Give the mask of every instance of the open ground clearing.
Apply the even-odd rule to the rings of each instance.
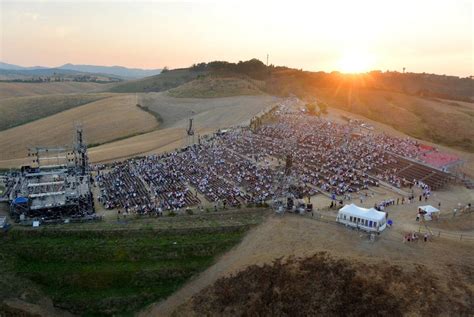
[[[135,95],[119,95],[97,101],[72,109],[20,126],[0,132],[0,160],[10,160],[19,167],[17,158],[27,157],[27,147],[36,146],[53,146],[57,145],[68,146],[72,143],[75,123],[82,123],[88,144],[98,144],[150,131],[158,127],[158,123],[153,115],[140,109],[136,105]]]
[[[315,252],[326,251],[332,256],[345,259],[351,262],[362,262],[382,269],[392,265],[397,265],[401,271],[408,274],[419,266],[422,270],[426,269],[436,275],[431,280],[439,279],[440,287],[451,291],[453,298],[462,302],[464,306],[468,305],[474,290],[474,282],[472,278],[472,271],[474,263],[474,254],[472,250],[472,243],[438,239],[428,243],[421,242],[410,244],[402,244],[402,233],[396,227],[386,231],[374,242],[369,241],[366,235],[339,225],[324,222],[305,217],[292,215],[281,216],[273,216],[261,225],[250,232],[240,244],[220,258],[218,262],[192,280],[165,301],[151,306],[142,313],[143,317],[150,314],[164,316],[171,315],[174,311],[177,315],[192,315],[194,310],[191,298],[222,277],[228,276],[236,273],[251,265],[261,265],[267,263],[272,263],[275,259],[293,256],[303,257],[312,256]],[[407,288],[405,296],[410,297],[414,290]],[[457,284],[461,279],[466,284],[462,286]]]
[[[139,102],[150,110],[158,113],[162,120],[162,124],[159,130],[120,141],[109,143],[98,147],[92,148],[89,152],[93,162],[109,161],[144,154],[168,151],[181,147],[185,144],[185,130],[190,117],[194,118],[194,125],[196,134],[202,134],[211,133],[219,129],[248,123],[253,116],[274,103],[278,99],[268,96],[245,96],[207,99],[191,98],[175,98],[168,96],[164,93],[150,93],[140,96]]]

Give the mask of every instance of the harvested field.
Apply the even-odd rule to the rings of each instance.
[[[269,96],[244,96],[206,99],[192,98],[173,98],[164,93],[148,93],[140,96],[140,103],[152,111],[158,113],[162,120],[162,124],[158,130],[121,141],[114,142],[90,149],[89,153],[92,160],[96,162],[107,161],[130,157],[136,155],[169,151],[183,146],[185,139],[185,129],[190,117],[194,118],[195,131],[200,134],[212,133],[218,129],[242,124],[249,121],[253,116],[275,102],[276,98]]]
[[[54,94],[70,94],[87,93],[104,91],[110,87],[110,84],[106,84],[87,82],[61,82],[39,83],[30,83],[8,82],[0,82],[0,99],[16,97],[23,97]]]
[[[133,95],[120,95],[104,99],[94,102],[35,121],[24,125],[0,132],[0,160],[8,160],[26,157],[28,147],[39,146],[70,145],[73,140],[74,124],[80,122],[86,132],[86,139],[89,144],[98,144],[150,131],[159,126],[154,116],[138,108]]]
[[[184,130],[190,117],[194,118],[196,132],[202,134],[214,132],[218,129],[241,124],[249,121],[253,116],[278,100],[277,98],[269,96],[242,96],[206,99],[194,98],[173,98],[164,93],[147,93],[139,96],[139,104],[158,115],[161,120],[159,129],[149,133],[142,133],[156,128],[156,118],[151,114],[136,107],[135,95],[119,95],[86,105],[36,121],[26,125],[0,132],[0,148],[10,149],[0,154],[0,167],[17,167],[26,162],[25,157],[27,147],[35,145],[71,144],[73,125],[74,121],[82,121],[85,129],[86,138],[89,144],[108,143],[94,147],[89,150],[90,157],[93,162],[102,162],[135,156],[141,154],[167,151],[176,149],[184,144],[185,134]],[[47,137],[47,130],[51,136]],[[116,139],[127,138],[122,140]]]
[[[111,96],[111,94],[77,94],[75,95],[55,95],[28,97],[12,98],[2,99],[0,107],[0,131],[11,128],[53,115],[57,113],[78,107],[94,101],[106,98]]]

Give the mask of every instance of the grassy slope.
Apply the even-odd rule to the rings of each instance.
[[[201,77],[169,90],[169,95],[174,97],[197,98],[204,98],[223,97],[245,95],[258,95],[263,94],[264,82],[258,81],[243,77],[217,76],[204,76],[206,77]]]
[[[203,72],[191,71],[188,69],[178,69],[162,73],[158,75],[149,77],[143,79],[131,81],[119,84],[111,88],[110,91],[115,92],[157,92],[166,90],[177,87],[180,85],[195,79],[200,75],[204,74]]]
[[[133,312],[147,304],[165,297],[169,295],[183,284],[186,280],[212,263],[214,256],[224,251],[241,239],[243,231],[220,233],[158,234],[151,232],[118,233],[109,232],[93,233],[88,231],[81,233],[42,234],[34,237],[26,235],[16,235],[12,232],[12,237],[4,251],[13,254],[8,265],[19,279],[31,281],[33,289],[37,284],[58,306],[77,313],[105,314]]]
[[[30,122],[53,115],[54,114],[80,106],[101,99],[111,96],[108,94],[75,94],[73,95],[53,95],[29,97],[9,98],[3,99],[0,105],[0,131],[4,130]]]
[[[411,136],[473,153],[474,145],[474,104],[438,99],[417,97],[404,94],[380,90],[366,89],[350,90],[315,89],[315,94],[318,98],[331,106],[362,115],[368,118],[391,126],[398,130]]]
[[[176,290],[192,276],[212,264],[215,257],[228,249],[240,241],[249,225],[258,223],[262,220],[263,212],[258,210],[246,213],[210,213],[197,216],[183,216],[172,218],[130,219],[127,225],[121,225],[113,221],[88,224],[77,224],[44,227],[38,231],[13,228],[5,237],[0,236],[2,243],[0,250],[0,299],[23,297],[26,302],[37,303],[46,295],[51,298],[56,306],[79,314],[94,315],[131,314],[152,302],[165,298]]]

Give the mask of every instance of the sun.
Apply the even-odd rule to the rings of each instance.
[[[339,62],[339,67],[342,72],[347,73],[357,73],[366,72],[370,70],[373,65],[373,57],[370,53],[359,51],[349,51],[345,52]]]

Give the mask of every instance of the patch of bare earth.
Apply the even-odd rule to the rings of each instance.
[[[407,268],[385,262],[374,264],[369,264],[358,261],[336,258],[322,252],[305,258],[278,259],[271,264],[253,265],[234,275],[217,280],[214,284],[193,297],[192,302],[192,311],[198,315],[242,316],[399,316],[408,314],[430,316],[448,313],[455,315],[465,315],[470,313],[469,301],[473,294],[466,287],[466,278],[474,272],[469,267],[455,288],[450,290],[439,281],[439,277],[425,266],[416,264]]]
[[[169,316],[174,314],[178,316],[200,314],[194,307],[194,296],[203,292],[207,288],[221,278],[227,278],[244,270],[249,266],[270,264],[279,258],[299,257],[304,258],[311,257],[318,252],[326,252],[335,259],[347,261],[348,269],[354,270],[356,275],[369,274],[391,285],[386,294],[404,297],[396,300],[396,306],[389,306],[395,309],[402,309],[399,304],[411,298],[425,294],[429,300],[439,299],[437,295],[432,299],[433,291],[419,285],[434,285],[435,291],[447,295],[449,288],[457,288],[456,293],[443,301],[450,303],[457,303],[460,312],[470,307],[469,301],[474,290],[472,275],[474,263],[474,253],[472,249],[472,243],[445,239],[435,239],[430,242],[402,243],[403,229],[395,227],[384,232],[375,242],[371,242],[365,234],[337,225],[299,216],[286,215],[282,217],[272,215],[264,223],[250,231],[241,243],[223,256],[212,266],[164,301],[152,305],[142,312],[142,316],[151,315]],[[442,301],[440,311],[449,312],[449,306]],[[395,278],[402,271],[403,284]],[[292,300],[300,295],[296,291]],[[305,278],[313,279],[310,273]],[[326,283],[331,283],[331,279],[325,279]],[[324,296],[332,296],[329,291]],[[376,284],[373,289],[379,289]],[[430,308],[424,308],[427,313]],[[213,315],[211,309],[208,314]],[[240,314],[236,309],[236,315]]]

